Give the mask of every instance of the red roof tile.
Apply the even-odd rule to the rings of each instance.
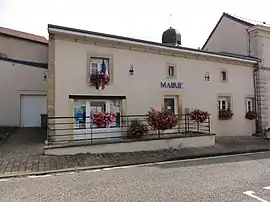
[[[0,28],[0,34],[3,34],[19,38],[29,40],[38,42],[43,43],[48,43],[48,41],[45,37],[37,35],[35,35],[28,33],[15,30],[7,28],[1,27]]]

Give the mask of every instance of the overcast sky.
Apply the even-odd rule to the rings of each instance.
[[[45,36],[47,38],[47,23],[82,29],[148,40],[152,41],[161,42],[162,32],[171,26],[179,30],[182,36],[182,42],[183,46],[196,48],[201,47],[214,27],[223,12],[270,23],[269,0],[257,0],[255,1],[247,0],[167,0],[87,0],[0,0],[0,26],[6,27]],[[172,14],[171,20],[169,15]]]

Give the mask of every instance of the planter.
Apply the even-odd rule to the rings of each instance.
[[[246,113],[245,118],[249,120],[253,120],[257,118],[257,113],[254,111],[250,111]]]
[[[219,120],[230,120],[234,114],[231,110],[221,110],[223,111],[219,111],[219,116],[218,114]]]

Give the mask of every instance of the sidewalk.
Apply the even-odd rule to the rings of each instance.
[[[177,160],[184,159],[231,154],[234,154],[263,151],[270,151],[270,140],[265,140],[261,138],[249,136],[247,137],[216,137],[216,147],[200,148],[178,149],[173,149],[171,148],[163,150],[127,153],[99,154],[89,154],[91,153],[63,156],[45,156],[39,153],[28,154],[26,155],[4,156],[0,156],[0,178],[7,177],[28,175],[31,174],[43,174],[56,172],[73,171],[84,169],[89,169],[109,167],[156,162],[161,161]]]

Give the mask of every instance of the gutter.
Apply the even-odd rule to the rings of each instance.
[[[28,61],[15,59],[4,56],[1,56],[1,53],[0,56],[0,61],[10,62],[24,65],[35,67],[46,69],[48,69],[48,65],[47,63],[43,63]]]
[[[152,44],[147,42],[139,42],[126,39],[122,39],[114,38],[107,36],[102,36],[94,34],[88,33],[82,33],[78,31],[74,31],[66,30],[55,28],[49,27],[48,29],[49,33],[57,33],[61,34],[61,33],[77,36],[94,38],[114,42],[124,43],[138,45],[142,46],[146,46],[147,45],[148,47],[161,49],[170,51],[174,51],[178,52],[194,54],[206,56],[216,57],[217,58],[233,60],[250,63],[255,64],[257,63],[257,60],[247,59],[238,58],[234,57],[220,55],[218,54],[205,52],[193,50],[189,50],[178,48],[169,47],[156,44]]]

